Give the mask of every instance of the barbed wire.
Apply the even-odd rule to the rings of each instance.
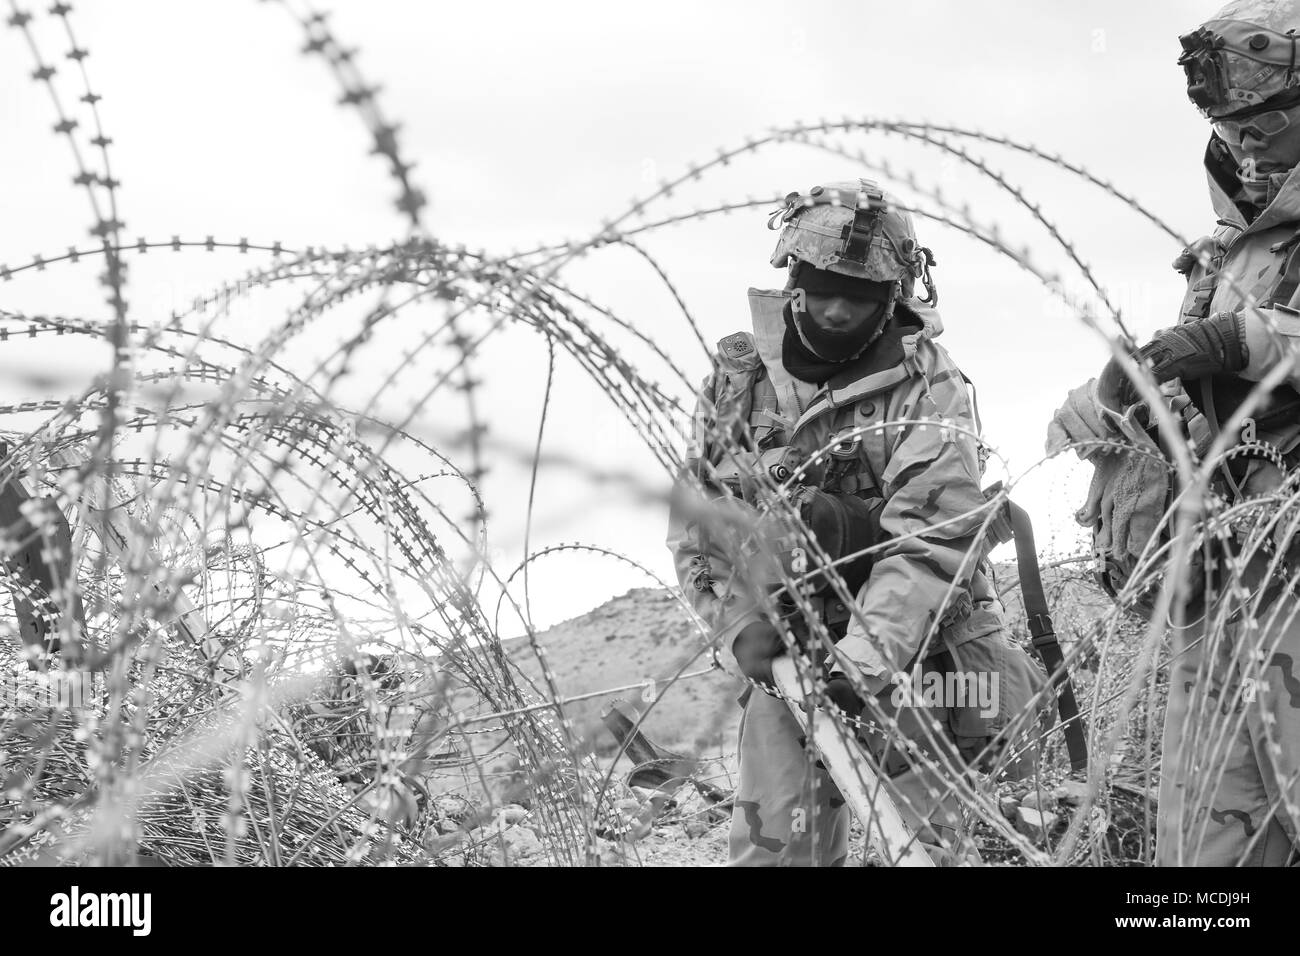
[[[0,348],[70,336],[108,342],[110,367],[79,390],[6,402],[0,475],[26,501],[4,532],[3,574],[14,612],[0,630],[1,661],[32,692],[0,707],[0,744],[11,767],[0,861],[126,862],[143,853],[171,863],[626,863],[664,807],[665,793],[640,798],[614,772],[634,737],[599,752],[590,734],[588,704],[644,687],[631,735],[685,704],[683,685],[734,690],[728,657],[690,602],[678,595],[658,613],[682,625],[680,655],[663,673],[570,686],[533,621],[530,570],[540,560],[609,560],[672,592],[642,563],[603,542],[533,544],[540,475],[560,467],[595,485],[616,480],[648,507],[666,504],[668,483],[688,486],[685,421],[694,399],[692,369],[665,341],[570,280],[574,262],[625,247],[676,308],[675,320],[706,358],[713,350],[671,269],[645,243],[659,229],[777,205],[782,194],[719,197],[708,205],[672,206],[685,187],[721,181],[739,158],[779,149],[817,149],[917,198],[904,208],[934,228],[982,245],[1031,277],[1107,343],[1150,405],[1163,449],[1122,436],[1069,442],[1055,450],[1147,460],[1177,488],[1106,610],[1068,608],[1066,665],[1076,672],[1093,761],[1077,806],[1057,828],[1029,833],[1007,813],[1004,771],[1029,754],[1035,791],[1052,790],[1069,776],[1061,729],[1039,726],[1056,695],[1046,683],[1010,722],[1003,746],[963,759],[930,714],[907,732],[851,669],[867,707],[860,722],[832,712],[836,732],[852,743],[866,729],[932,781],[930,797],[959,799],[969,828],[1014,860],[1031,864],[1151,862],[1150,788],[1161,756],[1154,729],[1173,662],[1167,633],[1185,629],[1191,582],[1216,567],[1201,640],[1219,650],[1245,626],[1242,678],[1257,679],[1297,610],[1242,582],[1255,554],[1284,591],[1296,583],[1286,557],[1300,520],[1300,491],[1290,476],[1266,493],[1233,499],[1215,493],[1214,475],[1248,455],[1288,474],[1285,458],[1219,436],[1204,450],[1191,446],[1149,375],[1128,356],[1134,340],[1102,279],[1038,197],[973,149],[1004,149],[1072,176],[1168,238],[1191,245],[1133,197],[1079,165],[1027,142],[957,126],[866,118],[788,124],[719,151],[610,214],[589,234],[502,254],[467,250],[429,232],[426,196],[373,85],[320,10],[280,0],[341,90],[339,105],[358,114],[394,182],[405,235],[384,246],[328,248],[224,238],[124,239],[109,145],[68,4],[47,11],[68,42],[89,129],[69,110],[28,12],[11,0],[9,24],[26,46],[90,204],[94,243],[0,267],[2,283],[33,282],[49,269],[102,264],[110,318],[0,312]],[[746,582],[817,696],[825,692],[821,659],[838,641],[810,594],[816,581],[865,629],[865,615],[843,574],[848,565],[938,532],[970,539],[920,642],[937,648],[972,576],[987,566],[986,535],[1001,506],[1046,458],[1015,475],[975,426],[914,411],[834,436],[811,456],[825,459],[835,441],[929,429],[984,448],[1003,471],[1003,490],[982,504],[845,556],[828,554],[781,486],[753,464],[729,421],[710,421],[704,435],[763,495],[763,507],[737,512],[729,554],[761,553],[774,528],[808,555],[804,569]],[[615,410],[654,468],[611,474],[567,451],[551,449],[561,360]],[[488,426],[480,393],[484,351],[509,329],[526,329],[545,343],[546,379],[529,442]],[[167,316],[126,306],[128,263],[160,251],[270,255]],[[847,143],[857,137],[888,137],[951,158],[1003,198],[986,217],[947,197],[918,164],[875,158]],[[1213,699],[1208,685],[1191,696],[1201,774],[1188,801],[1201,806],[1223,776],[1227,746],[1247,714]],[[503,563],[489,535],[488,469],[527,469],[521,559]],[[1091,290],[1114,329],[1065,293],[1061,275],[1006,235],[997,218],[1021,212]],[[730,774],[733,756],[674,755],[675,780],[698,785],[680,820],[712,820],[707,785]],[[1100,593],[1071,556],[1046,561],[1058,592]],[[75,708],[28,699],[84,674],[85,697]],[[1287,372],[1272,371],[1222,430],[1229,435]],[[29,554],[66,569],[47,581],[20,560]],[[231,319],[236,307],[258,311],[253,331]],[[905,805],[908,798],[885,777],[876,785]],[[1189,846],[1205,838],[1202,818],[1187,831]],[[503,610],[524,632],[506,635]]]

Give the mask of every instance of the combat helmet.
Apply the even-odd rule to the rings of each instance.
[[[912,298],[916,279],[923,279],[927,290],[926,304],[935,304],[938,296],[928,270],[935,262],[930,250],[918,244],[910,214],[902,209],[874,182],[864,179],[853,182],[835,182],[813,187],[808,193],[792,192],[785,197],[784,205],[770,215],[769,229],[783,228],[770,262],[777,268],[805,262],[814,268],[878,282],[895,282],[899,298]]]
[[[1300,76],[1297,72],[1300,38],[1300,0],[1234,0],[1195,30],[1179,37],[1183,52],[1178,61],[1187,75],[1189,98],[1208,119],[1244,119],[1261,112],[1286,109],[1300,103]]]

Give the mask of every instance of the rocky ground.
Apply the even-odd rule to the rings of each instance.
[[[609,772],[619,744],[601,719],[601,711],[615,700],[657,745],[700,764],[699,778],[729,793],[735,782],[739,681],[720,669],[673,682],[674,676],[707,670],[712,657],[670,592],[639,588],[538,635],[537,643],[545,648],[551,679],[563,697],[595,696],[567,707],[602,769]],[[1046,768],[1032,783],[1003,784],[994,795],[1008,825],[1046,855],[1058,851],[1083,803],[1091,803],[1062,862],[1099,865],[1131,864],[1149,858],[1149,821],[1155,813],[1153,797],[1129,775],[1113,773],[1105,791],[1090,802],[1082,779]],[[602,865],[709,866],[726,863],[729,807],[713,803],[687,784],[670,795],[626,783],[634,763],[624,756],[611,768],[609,792],[614,809],[613,824],[599,828],[598,851]],[[437,828],[454,864],[543,865],[548,861],[527,803],[527,781],[514,771],[507,755],[490,768],[497,811],[487,819],[452,791],[441,798],[445,820]],[[1089,631],[1108,606],[1105,597],[1078,571],[1056,570],[1045,574],[1058,630],[1066,647]],[[981,821],[971,831],[986,865],[1025,865],[1029,860],[994,827]],[[1001,576],[1012,633],[1024,640],[1023,612],[1016,597],[1014,572],[1003,569]],[[540,684],[543,676],[530,642],[519,638],[508,645],[511,656]],[[854,825],[851,865],[872,865],[860,828]],[[1095,678],[1086,659],[1075,674],[1081,697]]]
[[[729,815],[723,810],[710,810],[687,798],[681,806],[655,807],[647,795],[632,795],[618,802],[625,824],[624,832],[597,839],[600,866],[720,866],[726,864]],[[514,803],[498,810],[491,821],[467,830],[450,827],[446,845],[456,851],[445,858],[451,865],[544,866],[549,862],[527,809]],[[1079,865],[1122,865],[1134,863],[1143,854],[1143,812],[1154,813],[1154,802],[1145,807],[1141,794],[1111,792],[1103,803],[1089,810],[1089,824],[1069,862]],[[1007,791],[998,799],[1002,815],[1039,850],[1047,854],[1059,846],[1088,791],[1084,782],[1068,779],[1047,790],[1028,785]],[[1030,861],[988,824],[977,824],[972,832],[983,865],[1021,866]],[[853,821],[848,866],[878,866],[876,855],[867,847],[862,827]]]

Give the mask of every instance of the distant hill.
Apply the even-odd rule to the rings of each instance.
[[[713,658],[677,601],[667,590],[636,588],[580,616],[539,633],[538,638],[562,696],[569,697],[653,680],[661,697],[642,726],[654,742],[682,752],[704,755],[735,748],[740,709],[735,700],[744,688],[742,682],[720,670],[669,685],[668,680],[679,671],[694,672],[708,668]],[[598,752],[609,752],[614,742],[600,722],[600,709],[608,702],[619,697],[640,710],[648,709],[638,686],[567,706],[567,711]],[[508,654],[541,687],[541,668],[525,637],[505,641]]]

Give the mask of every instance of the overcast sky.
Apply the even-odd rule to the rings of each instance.
[[[401,143],[430,199],[426,222],[437,239],[499,253],[593,233],[657,183],[773,127],[841,117],[892,118],[977,129],[1033,143],[1113,182],[1189,238],[1214,227],[1200,161],[1208,130],[1183,91],[1177,39],[1220,6],[1203,2],[653,3],[417,3],[410,0],[350,0],[334,5],[334,32],[359,49],[357,64],[382,90],[384,111],[402,123]],[[73,20],[106,121],[128,237],[198,236],[354,247],[402,236],[404,224],[391,205],[396,191],[356,115],[343,109],[323,61],[302,56],[298,25],[278,4],[206,0],[80,4]],[[1023,480],[1017,496],[1036,516],[1043,546],[1065,555],[1078,545],[1069,519],[1088,474],[1066,461],[1036,469],[1048,420],[1069,387],[1096,373],[1106,347],[1012,262],[960,233],[921,219],[917,232],[936,252],[946,346],[979,387],[987,436]],[[0,263],[20,263],[85,242],[89,217],[45,92],[29,79],[34,63],[16,31],[2,30],[0,42]],[[1169,265],[1181,246],[1112,198],[1040,163],[976,142],[967,146],[1019,187],[1074,241],[1140,336],[1175,322],[1181,282]],[[641,244],[660,261],[711,341],[747,325],[746,288],[782,283],[767,261],[774,239],[761,209],[647,233]],[[547,467],[539,479],[532,547],[576,541],[614,549],[670,578],[662,508],[568,467]],[[940,152],[856,132],[834,140],[873,163],[885,158],[972,211],[1078,293],[1084,288],[1060,252],[1011,199]],[[566,268],[560,279],[648,332],[696,380],[708,366],[672,299],[646,264],[625,251],[604,250]],[[563,360],[558,367],[545,448],[589,461],[593,469],[634,472],[662,491],[668,481],[597,388]],[[859,163],[802,145],[784,145],[736,162],[655,207],[650,218],[809,187],[822,180],[870,175]],[[536,335],[517,329],[488,345],[479,361],[485,416],[494,442],[529,445],[536,437],[547,351]],[[596,557],[560,556],[538,563],[532,581],[534,621],[547,625],[648,580],[630,568]],[[142,318],[254,264],[232,253],[189,253],[169,259],[152,254],[132,269],[132,303]],[[53,267],[0,286],[0,309],[104,315],[93,267]],[[0,349],[6,396],[72,392],[102,365],[95,354],[33,357]],[[526,472],[503,461],[483,488],[493,513],[493,555],[507,572],[522,554]],[[463,423],[450,400],[419,411],[415,424],[443,435]],[[62,62],[66,41],[38,23],[49,59]],[[405,413],[411,386],[380,401],[391,414]],[[689,403],[689,389],[654,368],[668,390]]]

